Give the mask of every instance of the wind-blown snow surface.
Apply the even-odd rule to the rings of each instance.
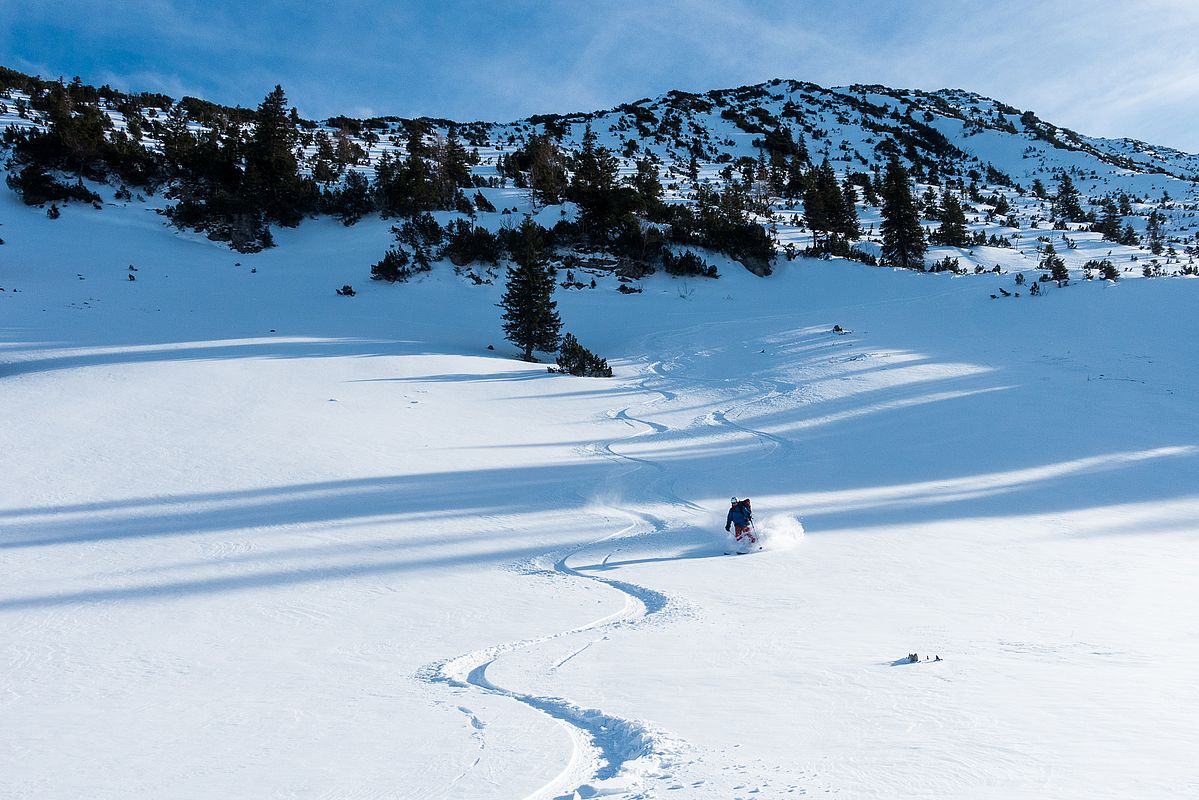
[[[644,293],[558,292],[567,329],[616,365],[615,380],[570,379],[513,359],[498,330],[498,286],[472,287],[444,266],[410,285],[374,285],[363,278],[387,242],[386,224],[313,222],[279,234],[280,248],[249,257],[169,232],[145,209],[69,210],[56,222],[0,192],[0,453],[0,797],[226,797],[784,797],[835,791],[846,797],[1178,797],[1198,794],[1195,663],[1199,655],[1199,421],[1194,279],[1077,284],[1039,298],[992,302],[999,275],[951,277],[797,259],[764,280],[723,262],[718,282],[648,279]],[[766,552],[726,558],[722,521],[729,494],[748,495],[774,538]],[[344,282],[360,290],[353,299],[333,295]],[[943,660],[906,664],[910,651]]]

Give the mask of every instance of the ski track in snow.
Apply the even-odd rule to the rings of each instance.
[[[633,518],[630,523],[616,532],[555,558],[553,553],[518,566],[525,574],[586,580],[604,584],[624,596],[623,608],[581,626],[543,636],[491,646],[425,666],[417,675],[426,682],[446,684],[457,689],[471,689],[512,699],[554,718],[564,725],[574,744],[570,763],[552,781],[528,796],[528,800],[556,797],[593,796],[592,783],[621,777],[632,781],[625,791],[636,797],[637,785],[648,773],[664,780],[670,777],[667,771],[686,745],[645,722],[626,719],[592,708],[586,708],[566,698],[529,694],[497,685],[486,676],[488,667],[505,654],[586,632],[604,632],[551,666],[553,671],[606,637],[608,632],[641,624],[680,602],[656,590],[620,580],[579,572],[568,565],[569,558],[607,540],[663,532],[667,523],[651,515],[612,509],[615,513]],[[648,468],[660,473],[651,486],[663,487],[665,468],[653,461],[619,453],[614,447],[619,441],[669,431],[667,426],[630,416],[626,407],[608,412],[609,418],[644,427],[626,437],[594,444],[589,451],[634,466],[621,478]],[[700,507],[676,495],[668,485],[656,490],[674,506],[695,510]],[[639,776],[626,774],[628,765],[640,759],[647,760]],[[477,731],[483,725],[474,714],[465,712]],[[669,393],[658,392],[666,400],[673,399]]]
[[[669,791],[683,788],[672,768],[703,760],[689,755],[690,745],[647,722],[623,718],[595,708],[587,708],[567,698],[534,694],[498,685],[487,677],[488,668],[505,655],[587,632],[600,634],[549,666],[554,671],[619,630],[627,630],[667,617],[688,614],[685,601],[637,584],[579,571],[569,566],[570,559],[605,542],[664,533],[671,527],[666,521],[645,512],[609,507],[610,512],[631,519],[624,528],[563,554],[551,553],[513,567],[528,575],[586,580],[604,584],[624,596],[623,608],[588,623],[544,636],[497,644],[427,665],[416,674],[422,681],[511,699],[561,722],[573,743],[571,759],[557,776],[524,800],[543,800],[619,794],[635,799],[656,796],[650,781]],[[654,460],[620,452],[617,446],[643,436],[666,434],[673,430],[670,426],[630,414],[630,407],[608,410],[607,417],[640,429],[624,437],[597,442],[582,449],[586,452],[631,465],[631,469],[609,479],[609,483],[624,482],[648,469],[657,474],[644,485],[646,494],[689,514],[703,513],[706,509],[678,495],[665,467]],[[793,445],[780,437],[732,422],[727,415],[758,402],[794,392],[795,384],[766,381],[753,384],[756,391],[723,411],[709,412],[704,421],[756,438],[771,448],[754,459]],[[675,401],[677,395],[661,386],[670,379],[663,360],[646,364],[637,388],[659,396],[644,405]],[[485,724],[469,709],[461,705],[457,708],[466,716],[483,750],[482,731]],[[478,757],[451,783],[458,783],[482,758]],[[596,787],[591,784],[619,780],[618,786]],[[700,779],[689,784],[696,789],[707,782]],[[744,774],[745,765],[733,765]],[[686,335],[686,330],[668,335]]]

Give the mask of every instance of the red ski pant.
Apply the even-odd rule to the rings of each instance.
[[[756,538],[753,534],[749,525],[743,525],[734,523],[735,535],[738,542],[742,539],[743,535],[748,537],[751,543],[756,543]]]

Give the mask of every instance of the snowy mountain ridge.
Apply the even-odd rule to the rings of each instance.
[[[601,112],[538,116],[512,123],[453,123],[447,120],[336,117],[319,124],[290,115],[297,169],[312,199],[287,214],[289,226],[312,213],[335,213],[348,224],[374,210],[386,217],[412,212],[395,203],[396,189],[386,186],[416,145],[432,171],[446,169],[439,200],[417,200],[415,207],[432,209],[442,224],[459,219],[495,232],[507,224],[511,212],[548,204],[561,214],[542,214],[543,225],[579,218],[573,204],[531,196],[528,160],[539,135],[565,155],[564,176],[572,173],[589,131],[631,186],[652,174],[667,204],[694,206],[701,187],[747,192],[751,220],[767,229],[772,250],[789,258],[818,244],[799,196],[823,159],[844,182],[866,192],[856,211],[865,220],[878,215],[869,208],[887,158],[899,157],[911,170],[930,236],[938,226],[938,194],[957,194],[964,203],[973,244],[1007,246],[1035,238],[1032,252],[1021,248],[1029,269],[1040,267],[1046,245],[1069,249],[1109,225],[1094,250],[1127,263],[1120,269],[1149,276],[1194,272],[1199,157],[1134,141],[1085,137],[1002,103],[960,89],[929,92],[860,85],[831,89],[794,81],[775,80],[762,84],[696,94],[675,91]],[[127,203],[133,196],[125,180],[140,181],[133,189],[180,198],[195,196],[169,164],[191,156],[179,150],[180,137],[235,161],[203,169],[234,171],[255,128],[255,112],[221,107],[190,97],[177,102],[163,95],[128,95],[103,87],[47,82],[7,70],[0,99],[0,127],[10,131],[52,129],[52,116],[80,119],[89,107],[115,155],[81,155],[93,166],[71,172],[71,158],[48,161],[41,178],[20,172],[24,184],[40,187],[56,175],[101,189],[80,192],[96,201],[119,184],[114,200]],[[195,228],[244,250],[270,246],[269,219],[246,226],[245,215],[213,220],[219,197],[199,206],[165,202],[161,195],[149,199],[149,207],[168,212],[177,225]],[[951,250],[933,252],[943,267],[958,257],[958,269],[993,269],[1000,260],[962,240]],[[845,241],[864,258],[878,258],[880,237],[869,224]],[[1067,222],[1054,201],[1054,188],[1070,176],[1077,219]],[[73,193],[64,187],[25,194],[27,203]],[[656,267],[656,256],[623,271],[633,278]],[[760,274],[770,267],[760,254],[742,262]],[[10,160],[9,183],[16,188],[17,166]],[[615,267],[628,260],[627,252],[607,261]]]
[[[758,154],[765,133],[787,127],[796,137],[806,137],[814,161],[827,156],[840,171],[879,167],[878,147],[889,142],[909,163],[937,163],[946,174],[964,176],[974,169],[982,180],[988,167],[1027,187],[1032,179],[1048,180],[1061,169],[1077,173],[1103,172],[1103,179],[1087,186],[1086,194],[1114,191],[1140,192],[1183,184],[1191,187],[1199,177],[1199,156],[1134,140],[1089,137],[1040,119],[1035,114],[965,90],[904,90],[872,85],[826,88],[798,81],[777,79],[760,84],[697,94],[674,91],[596,112],[537,115],[510,123],[478,122],[457,123],[446,119],[385,117],[358,119],[341,116],[315,123],[293,116],[309,169],[318,155],[312,144],[313,131],[342,135],[366,151],[356,165],[369,169],[383,153],[405,151],[399,135],[415,124],[433,136],[455,127],[468,142],[483,149],[514,146],[534,133],[551,133],[569,149],[577,149],[587,123],[603,134],[603,142],[631,164],[631,152],[654,152],[667,170],[682,171],[691,154],[715,165]],[[161,115],[179,108],[192,130],[252,124],[253,113],[187,97],[177,102],[162,94],[131,95],[86,86],[87,94],[102,104],[111,129],[129,132],[127,115],[136,114],[149,147],[160,150]],[[44,115],[30,109],[25,83],[50,84],[6,69],[0,127],[27,126],[44,122]]]

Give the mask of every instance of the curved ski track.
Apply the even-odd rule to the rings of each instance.
[[[619,777],[632,762],[645,758],[641,776],[628,774],[621,776],[629,780],[622,790],[626,797],[642,798],[639,776],[672,783],[670,769],[686,757],[687,744],[644,721],[627,719],[578,704],[566,698],[532,694],[497,685],[487,677],[487,668],[503,655],[585,632],[602,634],[550,666],[555,670],[613,632],[646,624],[670,608],[676,616],[687,613],[684,601],[640,585],[575,570],[567,564],[570,558],[605,541],[664,532],[669,524],[653,515],[612,507],[611,512],[631,519],[627,527],[564,553],[559,551],[514,566],[526,574],[587,580],[604,584],[624,596],[623,608],[578,627],[538,637],[497,644],[426,665],[416,675],[423,681],[510,698],[559,721],[573,741],[572,758],[559,775],[523,800],[595,796],[591,783]],[[703,508],[677,494],[665,468],[655,460],[620,453],[615,446],[642,436],[671,432],[671,426],[633,416],[627,407],[607,411],[607,417],[641,428],[626,436],[599,442],[584,449],[594,454],[631,465],[631,469],[609,479],[610,484],[647,469],[656,473],[645,492],[681,510],[699,513]],[[754,381],[758,394],[731,406],[729,411],[711,411],[704,420],[755,437],[775,450],[792,446],[787,440],[728,420],[731,410],[795,390],[793,384]],[[647,364],[638,388],[660,396],[645,405],[673,401],[677,396],[659,385],[670,379],[662,361]],[[482,737],[483,724],[469,707],[458,705],[457,709],[467,717],[482,751],[485,746]],[[480,762],[480,757],[450,783],[456,783]],[[668,335],[678,336],[686,331],[675,331]]]

